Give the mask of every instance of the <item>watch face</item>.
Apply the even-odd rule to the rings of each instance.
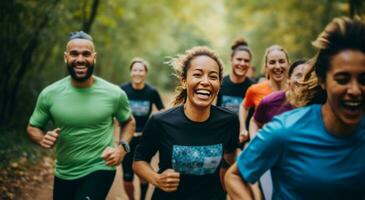
[[[130,152],[130,147],[128,143],[124,141],[120,141],[119,144],[122,145],[123,148],[125,152],[128,152],[126,153]]]

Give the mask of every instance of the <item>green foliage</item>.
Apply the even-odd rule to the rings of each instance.
[[[196,45],[206,45],[217,51],[226,65],[225,72],[230,72],[229,57],[231,44],[236,37],[245,37],[254,54],[254,66],[259,68],[265,48],[273,44],[279,44],[285,47],[289,52],[291,60],[304,57],[308,58],[313,56],[314,52],[310,43],[333,17],[345,15],[350,16],[358,14],[365,19],[363,0],[325,0],[311,1],[289,0],[218,0],[214,1],[208,0],[195,1],[191,0],[136,0],[130,1],[110,0],[106,1],[90,0],[75,1],[67,0],[9,0],[1,1],[0,12],[1,27],[0,40],[5,47],[1,48],[0,81],[0,128],[24,130],[35,104],[36,99],[42,88],[66,75],[63,53],[69,32],[82,29],[83,25],[91,18],[94,3],[99,2],[96,10],[95,20],[91,22],[90,33],[94,38],[97,54],[96,74],[114,83],[118,84],[129,81],[129,63],[132,58],[137,56],[142,57],[149,61],[150,67],[148,81],[161,90],[173,91],[177,80],[171,75],[172,71],[171,67],[164,64],[168,59]],[[14,134],[14,137],[24,137],[24,135]],[[6,137],[13,136],[7,133]]]

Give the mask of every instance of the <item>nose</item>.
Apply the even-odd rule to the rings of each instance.
[[[78,54],[77,58],[76,56],[76,61],[79,62],[83,62],[84,60],[84,56],[82,54]]]
[[[354,96],[358,96],[361,95],[361,90],[360,85],[357,80],[352,80],[349,86],[348,91],[349,94]]]
[[[201,84],[203,84],[204,85],[209,84],[209,78],[206,74],[205,76],[202,76]]]

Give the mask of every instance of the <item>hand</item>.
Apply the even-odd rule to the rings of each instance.
[[[247,130],[242,130],[239,135],[239,142],[242,143],[243,143],[249,140],[249,134]]]
[[[180,177],[180,173],[179,173],[172,169],[167,169],[160,174],[159,175],[156,181],[156,186],[162,190],[166,192],[172,192],[176,191],[179,185]]]
[[[126,152],[120,148],[118,147],[116,148],[108,147],[106,148],[105,148],[101,155],[102,159],[106,161],[106,165],[110,166],[114,166],[119,165],[122,160],[126,154]]]
[[[59,136],[61,129],[59,128],[57,128],[51,131],[49,131],[45,134],[40,142],[40,146],[44,147],[42,148],[46,148],[48,149],[53,148],[53,147],[55,144]]]

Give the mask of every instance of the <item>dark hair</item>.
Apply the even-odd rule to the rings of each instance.
[[[237,51],[246,51],[250,56],[251,59],[252,57],[252,53],[250,49],[248,47],[248,43],[242,38],[238,38],[240,39],[236,39],[231,47],[232,52],[231,53],[231,58],[233,58],[233,57]]]
[[[322,81],[326,81],[326,74],[329,69],[332,57],[342,51],[347,49],[358,50],[365,53],[365,22],[358,19],[352,19],[344,17],[342,18],[336,18],[329,23],[324,30],[312,44],[319,50],[314,65],[316,74]]]
[[[176,93],[175,98],[173,101],[173,105],[177,105],[185,103],[187,98],[187,89],[182,85],[182,81],[187,79],[187,73],[190,67],[191,61],[195,58],[199,56],[207,56],[214,60],[218,65],[219,69],[219,78],[220,82],[222,81],[223,73],[223,63],[220,59],[216,53],[207,47],[203,46],[197,46],[185,51],[185,54],[181,55],[178,55],[176,58],[172,58],[168,63],[169,64],[173,67],[175,71],[175,75],[180,81],[180,85],[177,86],[175,90]]]
[[[129,67],[130,71],[132,70],[134,64],[137,63],[141,63],[144,67],[146,72],[148,72],[148,62],[145,60],[139,57],[136,57],[132,59]]]
[[[290,78],[294,70],[294,69],[300,65],[304,64],[308,61],[305,59],[299,59],[295,61],[290,65],[288,72],[288,77]]]
[[[74,32],[70,32],[69,36],[69,40],[67,41],[70,41],[74,39],[85,39],[91,41],[93,41],[92,37],[88,34],[83,31],[76,31]]]

